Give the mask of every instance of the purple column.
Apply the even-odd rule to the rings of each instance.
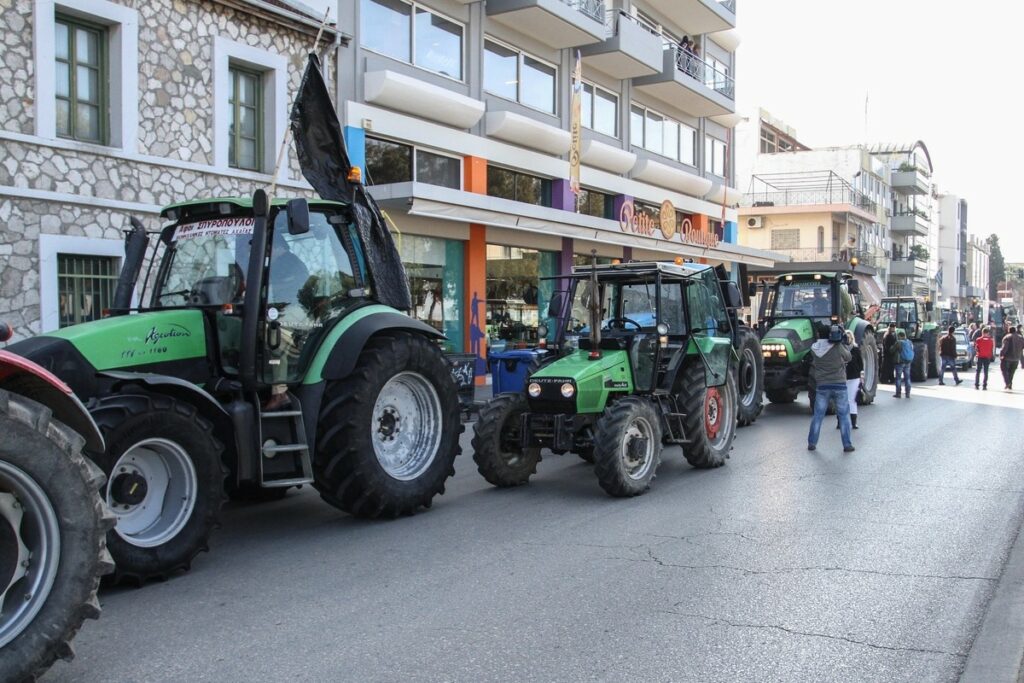
[[[569,180],[565,179],[556,179],[552,181],[551,198],[552,208],[574,212],[576,207],[575,197],[570,188]]]
[[[618,221],[621,215],[623,205],[627,202],[633,201],[634,197],[626,195],[619,195],[614,198],[613,205],[613,219]]]

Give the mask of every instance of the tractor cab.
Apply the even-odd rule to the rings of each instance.
[[[924,325],[930,322],[931,304],[914,297],[891,297],[882,299],[878,313],[877,324],[880,329],[886,327],[891,323],[895,323],[896,327],[905,331],[909,339],[919,339],[922,335]]]
[[[822,273],[793,273],[779,277],[773,287],[768,287],[762,299],[759,319],[764,331],[784,320],[809,319],[813,324],[837,322],[846,323],[859,309],[856,297],[859,293],[858,283],[848,276]]]

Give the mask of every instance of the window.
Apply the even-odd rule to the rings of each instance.
[[[726,173],[726,143],[710,136],[705,136],[705,170],[719,176],[724,177]]]
[[[403,0],[361,0],[361,46],[387,56],[461,81],[463,77],[463,41],[464,27],[416,3]]]
[[[633,104],[630,111],[631,144],[692,166],[696,166],[695,153],[695,144],[697,132],[694,128],[639,105]]]
[[[486,193],[490,196],[543,206],[551,207],[551,184],[550,180],[498,167],[489,167],[487,175],[488,188]]]
[[[456,190],[461,189],[461,161],[457,158],[437,154],[416,149],[416,180],[423,183],[451,188]]]
[[[777,229],[771,231],[771,250],[782,250],[795,249],[799,248],[800,229]]]
[[[414,181],[457,189],[461,189],[461,162],[459,158],[442,155],[414,148],[410,145],[370,137],[366,138],[366,169],[368,183],[375,185]]]
[[[58,254],[57,263],[59,306],[59,328],[99,319],[103,310],[111,307],[119,273],[119,260],[115,257]]]
[[[261,171],[263,152],[263,112],[262,73],[232,66],[229,69],[231,85],[229,100],[231,111],[231,121],[229,133],[229,143],[228,162],[231,167],[247,170]]]
[[[555,114],[557,71],[556,67],[540,60],[490,40],[485,40],[484,61],[484,89],[491,94],[521,103],[532,108],[548,113]]]
[[[636,105],[632,105],[630,109],[630,144],[637,147],[643,147],[644,137],[644,109]]]
[[[87,23],[58,16],[55,21],[55,55],[56,133],[60,137],[106,145],[108,135],[107,84],[109,76],[107,65],[107,34],[105,28]]]
[[[578,200],[579,213],[600,218],[611,219],[613,218],[614,207],[613,196],[593,190],[582,189]]]
[[[618,133],[617,123],[618,119],[618,97],[613,93],[595,85],[584,82],[582,96],[582,125],[595,131],[613,137],[617,137]]]
[[[731,88],[729,88],[728,76],[729,68],[726,64],[713,57],[706,57],[705,60],[709,68],[705,69],[705,85],[713,89],[720,91],[724,91],[726,95],[731,97]]]

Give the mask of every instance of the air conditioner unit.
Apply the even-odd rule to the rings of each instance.
[[[763,228],[763,217],[759,216],[749,216],[746,220],[746,224],[748,228],[753,229],[758,229]]]

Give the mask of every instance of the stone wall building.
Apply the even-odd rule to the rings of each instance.
[[[246,195],[271,184],[290,104],[323,17],[290,0],[120,0],[0,0],[0,51],[0,208],[0,318],[12,324],[18,338],[98,317],[112,295],[123,252],[122,232],[134,214],[151,230],[160,228],[159,207],[175,201],[211,195]],[[277,195],[295,195],[308,191],[289,148],[287,160],[277,177]],[[333,82],[339,38],[334,26],[328,26],[319,45],[329,80]]]

